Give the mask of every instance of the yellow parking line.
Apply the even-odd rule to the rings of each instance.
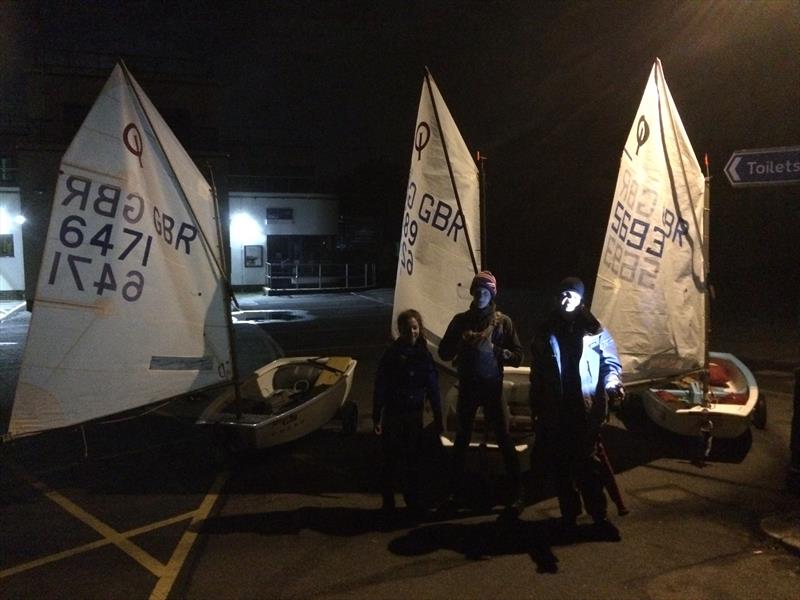
[[[111,544],[110,540],[105,539],[101,539],[78,547],[14,566],[10,568],[0,571],[0,579],[8,577],[41,566],[54,562],[98,548]]]
[[[0,571],[0,579],[14,575],[21,572],[29,570],[102,547],[112,544],[111,540],[104,538],[77,547],[14,566],[4,570]],[[121,535],[127,538],[131,538],[141,534],[174,524],[192,518],[196,511],[192,511],[160,521],[139,527],[135,529],[124,532]]]
[[[200,506],[195,512],[190,524],[180,540],[150,596],[150,600],[166,600],[197,536],[196,528],[197,524],[206,519],[212,509],[229,474],[223,471],[218,475]]]
[[[25,563],[0,571],[0,579],[53,562],[108,545],[113,544],[122,550],[159,578],[150,598],[156,600],[166,599],[197,536],[195,529],[197,524],[206,519],[213,507],[228,476],[228,472],[223,472],[218,475],[198,509],[121,533],[99,520],[59,493],[49,489],[44,483],[37,480],[13,461],[5,460],[6,463],[16,476],[28,483],[73,516],[97,531],[104,538],[78,547]],[[128,538],[188,519],[191,518],[191,522],[178,543],[166,566],[133,543]]]
[[[59,493],[50,489],[43,483],[37,480],[18,465],[12,461],[7,461],[10,467],[18,477],[26,481],[74,517],[78,519],[96,531],[110,542],[126,553],[159,578],[166,567],[159,561],[140,548],[114,529],[101,521]]]

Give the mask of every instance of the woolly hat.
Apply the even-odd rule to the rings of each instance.
[[[490,271],[480,271],[473,279],[470,286],[470,294],[474,294],[475,290],[479,287],[484,287],[490,291],[492,298],[496,297],[497,291],[497,284],[496,279]]]
[[[585,287],[583,283],[579,278],[575,277],[568,277],[563,279],[559,285],[559,294],[568,291],[572,291],[576,292],[583,298],[585,294]]]

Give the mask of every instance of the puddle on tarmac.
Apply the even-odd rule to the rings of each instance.
[[[299,310],[279,310],[245,310],[232,312],[232,318],[234,322],[270,323],[271,322],[284,322],[308,320],[310,317],[307,311]]]

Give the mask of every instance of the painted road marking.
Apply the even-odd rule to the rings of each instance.
[[[392,306],[393,304],[384,301],[380,299],[367,296],[363,294],[354,292],[350,292],[350,295],[358,297],[364,299],[386,306]]]
[[[189,526],[178,543],[171,557],[150,596],[150,600],[165,600],[168,596],[180,570],[188,555],[190,550],[198,535],[196,530],[199,523],[205,520],[212,509],[228,476],[228,472],[222,472],[217,477],[205,498],[195,513]]]
[[[25,571],[112,544],[119,548],[159,578],[149,598],[156,600],[166,599],[197,537],[197,525],[208,517],[228,477],[228,472],[223,472],[218,475],[198,509],[120,533],[90,514],[73,502],[36,479],[14,461],[6,460],[5,462],[18,478],[28,483],[67,512],[99,533],[104,538],[74,548],[31,561],[0,571],[0,579]],[[191,518],[189,525],[177,545],[168,563],[164,565],[128,539],[135,536],[183,521]]]
[[[0,571],[0,579],[7,577],[41,566],[112,544],[110,539],[104,538],[99,540],[28,562]],[[121,533],[123,537],[129,538],[180,522],[192,518],[196,511],[192,511],[177,516]]]
[[[156,576],[160,577],[164,570],[164,565],[114,529],[89,513],[76,504],[59,493],[50,489],[44,484],[26,472],[23,468],[11,460],[7,463],[17,476],[28,483],[58,505],[68,513],[96,531],[103,537],[134,559]]]

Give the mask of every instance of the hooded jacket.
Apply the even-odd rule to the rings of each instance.
[[[607,396],[605,390],[621,383],[621,365],[613,338],[585,306],[572,323],[564,320],[557,309],[537,332],[531,345],[532,356],[530,398],[532,414],[537,420],[537,428],[551,431],[564,426],[564,419],[569,410],[565,405],[564,384],[572,374],[562,373],[564,361],[558,339],[558,333],[569,329],[581,335],[580,356],[572,357],[572,364],[577,360],[583,408],[585,430],[590,437],[597,433],[607,416]]]

